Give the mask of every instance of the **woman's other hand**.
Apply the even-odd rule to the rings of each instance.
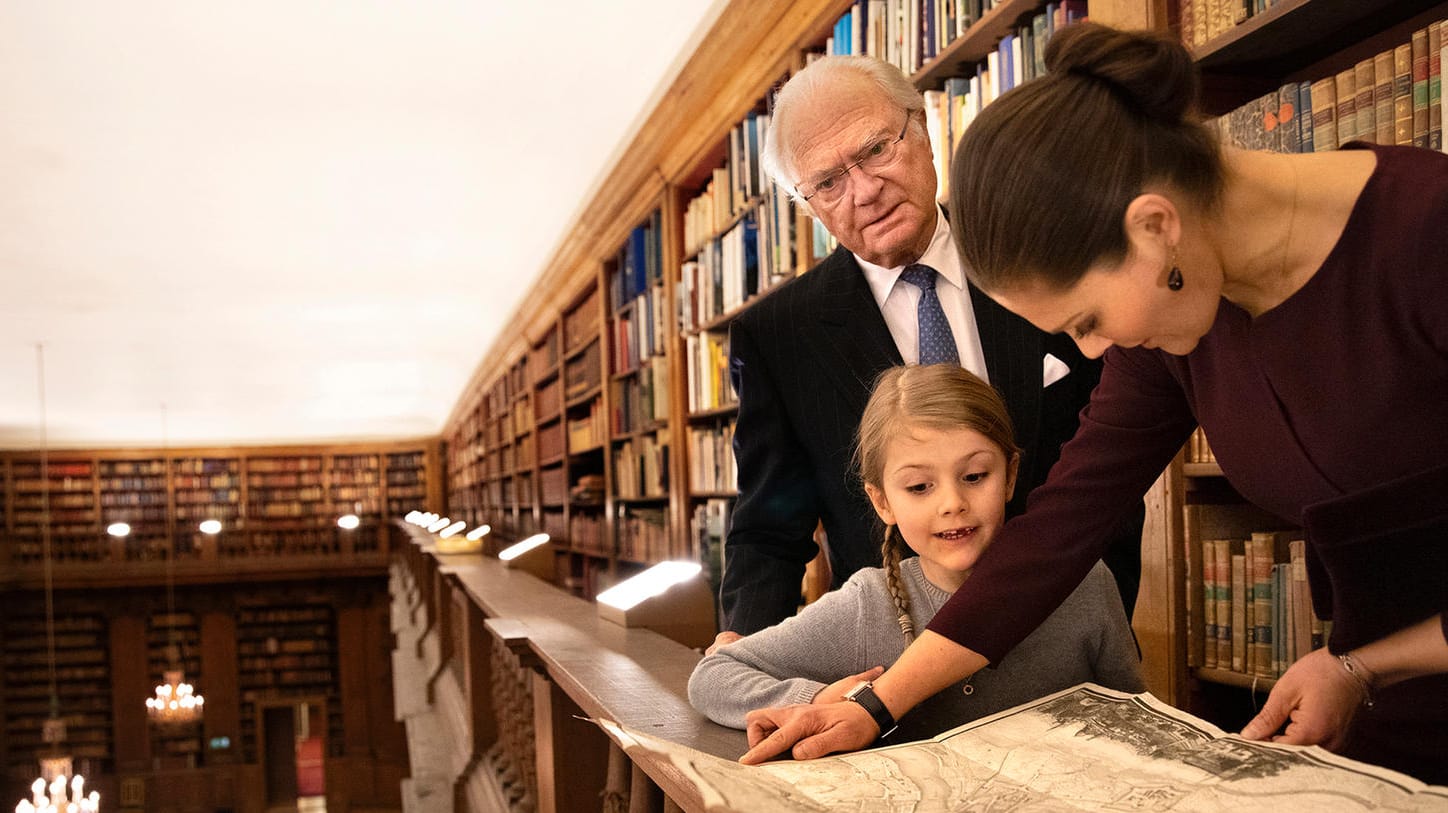
[[[802,704],[751,711],[746,716],[749,749],[739,761],[747,765],[760,764],[788,750],[796,760],[814,759],[831,753],[858,750],[872,744],[879,735],[878,727],[867,711],[856,702],[845,701],[826,704]]]

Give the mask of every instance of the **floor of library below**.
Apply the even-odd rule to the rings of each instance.
[[[394,571],[391,581],[392,596],[391,623],[396,645],[393,655],[395,714],[405,725],[412,776],[402,781],[403,813],[451,813],[455,808],[454,793],[450,777],[444,767],[451,763],[451,743],[446,734],[444,715],[438,704],[430,701],[429,680],[441,658],[437,636],[418,626],[414,589]],[[490,781],[482,781],[474,788],[491,802],[481,810],[506,810],[510,807],[503,792]]]

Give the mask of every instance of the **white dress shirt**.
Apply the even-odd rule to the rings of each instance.
[[[963,263],[955,247],[948,222],[938,211],[935,232],[925,252],[916,262],[932,267],[938,272],[936,293],[952,332],[962,366],[989,383],[989,378],[964,272]],[[903,361],[908,364],[919,363],[919,332],[917,308],[921,293],[915,286],[899,280],[905,266],[886,268],[868,262],[856,256]]]

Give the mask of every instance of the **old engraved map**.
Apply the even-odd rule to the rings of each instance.
[[[1320,749],[1245,741],[1144,694],[1133,696],[1086,683],[960,727],[932,739],[804,762],[783,761],[751,768],[605,722],[600,724],[631,753],[640,747],[667,757],[695,786],[709,811],[850,811],[854,813],[929,813],[935,811],[1259,811],[1448,811],[1448,788],[1425,785],[1399,773],[1338,757]]]

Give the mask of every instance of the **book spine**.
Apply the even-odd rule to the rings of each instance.
[[[1232,671],[1246,673],[1247,645],[1247,636],[1243,633],[1247,630],[1246,567],[1244,554],[1235,553],[1231,554],[1231,657]]]
[[[1219,633],[1217,623],[1218,592],[1216,562],[1216,540],[1202,540],[1200,544],[1200,554],[1202,562],[1203,627],[1202,642],[1203,647],[1202,666],[1215,669],[1218,665],[1218,647]]]
[[[1412,44],[1401,44],[1394,49],[1394,78],[1393,93],[1394,115],[1394,143],[1401,145],[1411,145],[1413,132],[1412,88]]]
[[[1428,28],[1428,145],[1431,150],[1442,150],[1441,70],[1442,26],[1441,21],[1434,21]]]
[[[1414,146],[1428,147],[1429,112],[1428,107],[1428,79],[1429,69],[1428,46],[1428,33],[1425,27],[1416,31],[1412,35],[1410,46],[1411,52],[1413,129],[1412,142]]]
[[[1375,88],[1375,75],[1374,60],[1370,58],[1360,61],[1355,67],[1355,108],[1357,119],[1356,126],[1357,140],[1375,142],[1377,133],[1376,118],[1376,109],[1374,100]]]
[[[1314,151],[1319,152],[1334,150],[1338,145],[1338,134],[1336,122],[1336,95],[1334,78],[1326,78],[1311,83],[1311,95],[1314,136]]]
[[[1388,50],[1379,53],[1374,58],[1374,75],[1375,79],[1374,92],[1375,118],[1377,129],[1375,143],[1387,145],[1395,143],[1394,102],[1394,51]]]
[[[1356,139],[1358,134],[1356,111],[1356,101],[1355,72],[1353,68],[1338,72],[1335,77],[1336,115],[1339,147]]]
[[[1232,661],[1232,549],[1230,540],[1216,540],[1214,546],[1214,559],[1216,563],[1217,601],[1217,667],[1224,669],[1230,668]]]
[[[1252,549],[1252,585],[1251,595],[1254,607],[1253,622],[1255,635],[1253,639],[1254,653],[1252,674],[1264,677],[1275,677],[1273,662],[1273,604],[1274,600],[1273,577],[1275,533],[1254,533],[1250,541]]]

